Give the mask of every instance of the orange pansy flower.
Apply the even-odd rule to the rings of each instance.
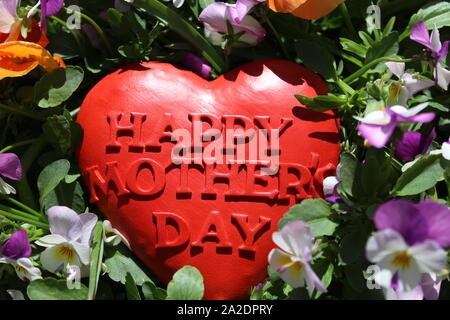
[[[267,0],[269,8],[276,12],[290,13],[298,17],[309,20],[314,19],[318,19],[323,17],[328,14],[336,8],[339,4],[344,2],[346,0]]]
[[[38,44],[29,42],[19,41],[13,41],[0,44],[0,80],[7,77],[19,77],[27,74],[39,65],[49,72],[61,67],[65,67],[64,63],[61,58],[52,56],[47,50]]]

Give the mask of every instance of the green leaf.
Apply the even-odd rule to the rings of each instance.
[[[429,155],[421,158],[411,167],[403,173],[397,181],[397,183],[394,188],[393,194],[397,196],[405,196],[418,194],[431,188],[439,181],[444,180],[444,175],[445,171],[441,164],[441,154]]]
[[[331,215],[331,209],[329,203],[321,199],[305,199],[299,204],[292,206],[279,222],[279,227],[280,231],[287,223],[294,221],[301,220],[309,224],[313,231],[315,237],[320,237],[326,235],[332,235],[337,226],[338,225],[327,218]]]
[[[77,90],[83,79],[83,71],[80,67],[69,66],[65,68],[59,68],[44,75],[35,85],[35,100],[40,108],[47,108],[59,106],[65,101]]]
[[[302,95],[295,95],[296,98],[309,109],[318,112],[322,112],[333,109],[337,108],[343,105],[348,101],[345,97],[339,97],[331,94],[324,96],[319,96],[312,98],[307,97]]]
[[[300,40],[295,40],[295,46],[297,53],[298,57],[302,60],[303,64],[307,67],[318,73],[326,79],[333,79],[336,75],[336,71],[333,64],[334,60],[332,55],[323,47],[312,41],[302,39]]]
[[[366,55],[365,64],[366,64],[378,58],[383,57],[392,57],[396,55],[399,49],[398,42],[399,37],[398,32],[394,31],[384,38],[374,43],[368,50]]]
[[[142,286],[142,290],[145,300],[165,300],[167,296],[167,292],[164,289],[157,287],[154,283],[150,282],[145,282]]]
[[[80,125],[63,115],[54,115],[47,118],[43,126],[44,137],[56,150],[56,151],[62,155],[69,155],[73,149],[77,146],[82,136],[82,130]]]
[[[156,0],[134,0],[133,5],[137,8],[143,9],[147,13],[152,15],[167,25],[171,29],[176,32],[195,47],[212,66],[218,73],[222,73],[227,68],[224,60],[212,46],[191,24],[186,21],[175,11]]]
[[[126,276],[126,280],[125,287],[126,285],[127,296],[128,300],[142,300],[139,293],[138,289],[134,280],[130,273],[127,273]]]
[[[435,27],[439,29],[445,26],[450,26],[450,3],[447,1],[443,1],[433,4],[425,8],[421,9],[415,14],[411,18],[407,28],[408,33],[412,27],[420,21],[424,21],[426,24],[428,29],[432,29]]]
[[[110,278],[115,281],[124,284],[126,283],[126,277],[127,273],[130,273],[134,280],[136,284],[140,286],[145,282],[153,282],[138,265],[130,257],[124,256],[120,251],[115,251],[113,256],[105,260],[105,264],[107,268],[107,272]]]
[[[367,48],[366,47],[351,40],[346,38],[339,38],[340,42],[344,50],[353,53],[362,58],[365,58],[367,52]]]
[[[27,293],[28,297],[32,300],[86,300],[88,292],[88,288],[84,284],[80,283],[80,288],[78,289],[75,288],[71,289],[68,288],[68,284],[66,280],[59,280],[52,278],[46,278],[33,281],[28,285],[27,289]]]
[[[356,171],[361,167],[358,161],[352,154],[348,153],[343,153],[340,157],[340,178],[339,189],[341,193],[344,193],[349,196],[353,196],[353,192],[354,188]]]
[[[48,194],[55,189],[58,185],[65,177],[68,173],[70,168],[70,163],[67,159],[62,159],[54,162],[49,165],[42,170],[39,176],[37,181],[37,185],[40,195],[40,202],[42,206],[43,201]]]
[[[98,283],[101,271],[102,265],[104,244],[103,237],[103,224],[99,221],[96,226],[93,232],[92,243],[92,248],[90,264],[89,285],[88,300],[94,300],[97,290]]]
[[[42,210],[46,211],[49,208],[56,205],[69,207],[70,208],[77,212],[83,212],[85,209],[85,202],[83,196],[84,191],[79,182],[72,182],[68,183],[66,182],[67,176],[51,191],[42,199],[41,204]]]
[[[167,300],[201,300],[204,293],[204,289],[203,278],[201,274],[196,267],[189,266],[185,266],[177,271],[174,275],[172,279],[169,283],[167,287]]]
[[[328,261],[328,259],[319,262],[318,264],[314,265],[314,268],[317,273],[318,276],[322,275],[321,276],[321,281],[326,289],[327,288],[328,288],[331,283],[333,277],[334,265]],[[317,290],[314,296],[314,299],[318,299],[323,293],[322,292]],[[320,272],[324,270],[318,270],[320,269],[324,269],[323,266],[327,267],[326,268],[324,272]]]

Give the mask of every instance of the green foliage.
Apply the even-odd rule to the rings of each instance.
[[[75,287],[69,290],[66,280],[59,280],[52,278],[45,278],[32,281],[27,288],[27,293],[28,297],[32,300],[86,300],[88,295],[88,288],[84,284],[80,283],[80,288],[79,289]]]
[[[196,267],[189,266],[185,266],[176,272],[167,287],[167,300],[201,300],[204,293],[204,289],[203,278],[201,274]]]

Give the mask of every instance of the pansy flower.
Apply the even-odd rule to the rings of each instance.
[[[315,289],[324,292],[328,292],[309,264],[312,258],[313,244],[313,234],[310,226],[301,221],[294,221],[285,225],[280,232],[276,232],[272,234],[272,239],[281,249],[274,249],[269,253],[268,260],[271,267],[280,274],[281,279],[294,288],[303,287],[306,285],[310,297]]]
[[[91,235],[97,221],[97,216],[91,213],[87,213],[78,215],[75,211],[63,206],[53,206],[47,210],[49,225],[51,234],[41,238],[35,243],[46,248],[41,254],[41,262],[43,267],[47,270],[54,273],[59,272],[63,272],[70,276],[73,265],[82,269],[89,265],[90,257],[90,243]]]
[[[183,67],[194,72],[204,78],[208,78],[208,77],[212,70],[212,68],[204,59],[199,56],[192,53],[187,53],[181,62],[182,63]]]
[[[447,267],[447,253],[442,249],[450,246],[450,211],[445,205],[428,200],[417,204],[404,200],[392,200],[380,206],[374,216],[375,225],[379,231],[370,237],[366,245],[366,253],[368,260],[377,265],[381,270],[375,274],[375,281],[381,286],[407,292],[416,288],[420,282],[423,274],[440,273]]]
[[[117,229],[113,228],[111,222],[108,220],[104,220],[103,223],[103,236],[104,242],[113,246],[115,246],[121,243],[122,242],[129,248],[131,247],[130,246],[127,240]]]
[[[427,136],[419,132],[411,131],[405,132],[400,140],[396,144],[394,150],[396,156],[400,159],[404,161],[408,161],[412,160],[417,156],[423,154],[427,151],[436,135],[434,128]]]
[[[0,176],[2,176],[14,180],[20,180],[22,176],[22,169],[21,165],[20,160],[16,154],[10,153],[4,153],[0,155]],[[15,194],[15,190],[12,186],[7,183],[0,177],[0,193],[5,194]]]
[[[0,263],[4,263],[12,265],[14,268],[18,277],[22,280],[27,280],[32,281],[37,279],[41,279],[41,273],[39,269],[33,266],[33,264],[29,258],[31,256],[32,250],[28,238],[27,234],[24,230],[20,230],[13,233],[9,239],[3,246],[1,250],[1,254]]]
[[[394,82],[391,86],[390,91],[390,95],[388,99],[389,105],[406,105],[407,101],[414,95],[419,92],[427,88],[431,87],[435,84],[432,80],[416,78],[411,75],[405,71],[405,63],[399,62],[385,62],[386,65],[392,73],[398,77],[399,81]]]
[[[361,135],[367,140],[369,144],[377,148],[383,148],[391,138],[396,128],[400,122],[420,122],[425,123],[430,122],[435,118],[435,114],[432,112],[419,113],[428,106],[428,103],[422,103],[412,108],[408,109],[403,106],[397,105],[381,110],[374,111],[369,113],[362,118],[354,116],[354,118],[362,122],[357,127]]]
[[[232,27],[234,33],[238,33],[243,32],[238,41],[244,42],[251,45],[255,45],[261,41],[266,35],[266,31],[259,23],[256,19],[247,14],[251,7],[243,4],[242,0],[235,4],[231,4],[220,2],[215,2],[206,7],[199,16],[199,20],[204,23],[206,37],[215,45],[220,45],[223,40],[223,34],[228,33],[228,23]]]
[[[445,69],[442,64],[442,59],[446,56],[448,52],[448,48],[450,41],[441,42],[439,30],[435,27],[430,36],[430,34],[424,21],[420,21],[420,22],[413,26],[412,31],[411,29],[410,39],[423,45],[431,51],[431,55],[433,60],[435,81],[442,89],[447,90],[448,86],[450,82],[450,71]]]
[[[28,18],[29,17],[35,14],[35,13],[40,6],[41,10],[41,14],[40,23],[41,30],[46,30],[46,20],[47,16],[51,16],[56,14],[61,10],[64,5],[64,0],[39,0],[39,2],[32,8],[28,14]]]

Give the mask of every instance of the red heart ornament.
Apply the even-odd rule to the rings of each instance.
[[[268,253],[274,246],[270,235],[277,230],[277,223],[290,206],[306,198],[322,196],[322,182],[325,176],[333,175],[339,156],[338,120],[332,112],[319,113],[308,110],[297,101],[293,94],[300,94],[311,97],[328,93],[326,84],[313,72],[298,64],[276,60],[266,60],[250,63],[227,73],[210,82],[189,71],[182,70],[170,64],[151,62],[129,66],[108,75],[91,90],[84,101],[77,119],[85,131],[79,153],[79,164],[84,180],[90,191],[91,201],[96,203],[101,211],[128,240],[134,253],[164,282],[168,282],[175,271],[188,264],[199,269],[205,279],[205,299],[243,299],[249,296],[251,287],[265,280]]]

